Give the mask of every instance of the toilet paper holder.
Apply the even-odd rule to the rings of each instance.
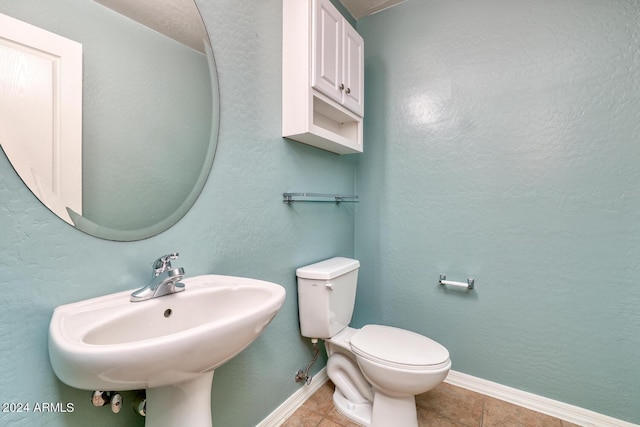
[[[446,280],[447,279],[446,275],[441,274],[439,280],[439,285],[443,285],[466,288],[470,290],[473,290],[475,286],[475,279],[472,277],[467,278],[467,282],[463,282]]]

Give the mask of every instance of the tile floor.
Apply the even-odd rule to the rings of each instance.
[[[542,414],[455,386],[443,383],[434,389],[416,397],[419,426],[424,427],[577,427],[576,425],[547,415]],[[359,426],[340,414],[333,406],[332,397],[334,386],[329,380],[281,425],[284,427],[355,427]]]

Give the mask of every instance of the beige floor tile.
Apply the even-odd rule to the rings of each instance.
[[[325,415],[329,413],[333,408],[333,401],[334,385],[329,381],[323,385],[303,404],[304,407],[320,414]]]
[[[417,407],[437,416],[456,421],[460,425],[468,427],[480,427],[482,419],[483,403],[484,396],[480,394],[458,387],[443,383],[432,390],[426,393],[416,396],[416,403]]]
[[[316,427],[323,420],[323,415],[319,414],[308,409],[302,406],[283,423],[280,427]]]
[[[559,419],[524,408],[496,399],[489,397],[484,398],[483,427],[562,427],[562,423]]]
[[[342,427],[344,426],[333,421],[328,419],[329,418],[324,418],[320,424],[319,423],[318,427]]]
[[[334,408],[327,414],[326,418],[330,420],[343,427],[359,427],[360,425],[352,421],[340,413],[337,409]]]
[[[415,397],[416,401],[419,427],[579,427],[577,425],[542,414],[458,387],[444,383],[429,392]],[[359,425],[345,417],[334,408],[332,398],[334,390],[333,384],[329,381],[317,390],[281,427],[358,427]]]
[[[435,413],[429,412],[419,407],[417,410],[418,419],[418,423],[419,427],[466,427],[466,425],[458,422],[454,420],[439,416]]]

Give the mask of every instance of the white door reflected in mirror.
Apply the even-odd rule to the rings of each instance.
[[[67,208],[82,214],[82,45],[76,42],[5,15],[0,14],[0,73],[2,80],[0,87],[0,115],[3,119],[0,126],[0,144],[16,170],[30,190],[60,218],[73,225]]]

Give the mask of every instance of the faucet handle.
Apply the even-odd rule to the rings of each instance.
[[[171,260],[178,259],[179,253],[175,253],[168,254],[159,258],[152,264],[154,272],[153,273],[155,277],[162,273],[170,269],[171,269]]]

